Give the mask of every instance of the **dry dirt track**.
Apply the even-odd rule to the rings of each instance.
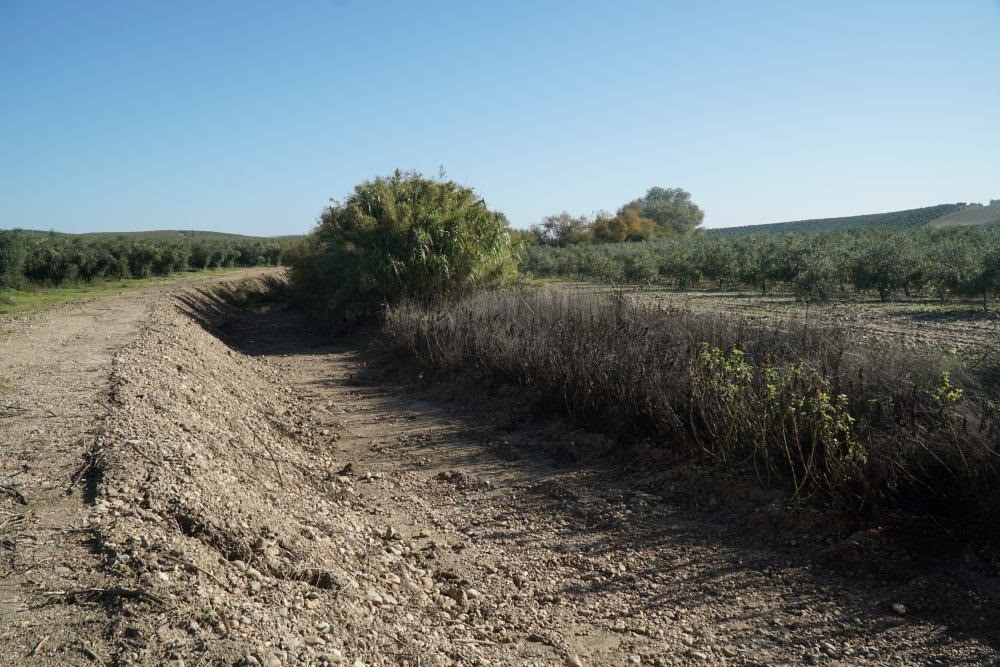
[[[100,606],[74,608],[71,613],[52,603],[60,590],[107,587],[107,578],[101,573],[88,526],[92,514],[84,498],[88,449],[106,405],[112,356],[137,334],[158,301],[171,292],[221,280],[217,277],[197,276],[158,282],[138,290],[57,307],[46,313],[4,324],[11,329],[0,335],[0,664],[20,664],[40,656],[50,647],[71,645],[82,654],[99,647],[107,616]],[[266,269],[224,274],[229,279],[266,273]]]
[[[964,583],[989,593],[997,579],[922,563],[874,530],[856,532],[821,515],[785,512],[765,493],[713,481],[690,469],[652,473],[649,458],[638,457],[623,465],[598,455],[607,443],[548,419],[530,419],[508,399],[502,412],[464,392],[451,396],[392,372],[358,340],[325,345],[303,333],[303,323],[290,313],[243,315],[207,290],[169,299],[149,293],[53,311],[0,343],[5,375],[16,391],[0,397],[1,483],[22,490],[29,505],[0,498],[0,660],[9,664],[518,665],[766,665],[997,664],[998,618],[994,603],[962,588]],[[92,470],[82,469],[92,443]]]

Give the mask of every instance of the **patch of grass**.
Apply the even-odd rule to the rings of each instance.
[[[13,387],[6,382],[3,378],[0,378],[0,394],[9,393],[13,391]]]
[[[0,297],[0,322],[11,317],[32,314],[53,306],[80,300],[116,294],[128,290],[194,277],[226,274],[242,270],[241,268],[222,268],[178,273],[168,277],[98,281],[54,288],[39,288],[24,290],[14,290],[6,292]]]
[[[905,350],[889,342],[858,345],[848,331],[787,321],[762,322],[728,314],[659,306],[618,297],[550,291],[486,293],[439,307],[405,304],[388,310],[383,333],[390,346],[432,369],[464,375],[473,373],[517,386],[544,411],[559,410],[583,426],[631,439],[646,439],[667,459],[698,458],[721,466],[752,470],[798,497],[826,498],[849,511],[878,517],[900,510],[969,526],[995,527],[1000,517],[1000,418],[996,396],[953,358],[930,350]]]
[[[66,287],[54,288],[41,288],[34,290],[16,290],[10,294],[10,298],[0,304],[0,318],[30,314],[55,305],[114,293],[148,284],[151,280],[124,280]]]

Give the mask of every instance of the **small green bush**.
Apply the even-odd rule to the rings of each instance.
[[[491,211],[473,190],[450,181],[427,179],[417,173],[397,171],[392,175],[360,183],[344,203],[331,206],[321,216],[318,227],[291,254],[291,281],[297,293],[325,325],[335,327],[356,322],[374,315],[384,305],[404,298],[423,301],[470,292],[476,288],[503,283],[515,274],[508,223],[501,213]]]

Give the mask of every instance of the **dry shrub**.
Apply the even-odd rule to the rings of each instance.
[[[846,331],[816,327],[801,321],[763,324],[728,314],[709,314],[606,297],[556,292],[502,291],[479,294],[436,307],[402,303],[386,312],[384,333],[387,344],[436,370],[478,373],[523,385],[540,405],[561,409],[583,426],[624,436],[647,438],[681,456],[704,456],[726,466],[755,467],[762,477],[787,485],[796,496],[820,494],[858,512],[901,509],[974,523],[1000,518],[997,439],[1000,428],[995,401],[950,358],[873,341],[855,342]]]

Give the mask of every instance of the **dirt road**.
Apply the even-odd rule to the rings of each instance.
[[[220,277],[197,276],[158,281],[140,289],[60,306],[42,314],[6,323],[0,338],[0,665],[22,664],[56,647],[71,647],[76,658],[101,649],[103,630],[110,617],[101,605],[76,606],[70,611],[58,604],[61,591],[108,587],[109,583],[92,544],[89,474],[89,453],[105,412],[112,357],[136,334],[164,296],[196,285],[219,283]],[[228,280],[274,271],[256,269],[222,274]]]
[[[0,518],[4,578],[0,580],[0,655],[11,664],[478,665],[859,665],[998,664],[997,576],[977,570],[969,553],[922,554],[870,527],[851,525],[818,512],[787,510],[774,494],[692,469],[657,466],[652,453],[637,446],[626,461],[606,454],[611,442],[519,408],[516,395],[486,399],[473,390],[443,388],[394,370],[359,338],[330,345],[310,337],[294,312],[244,314],[209,290],[61,309],[0,343],[11,392],[0,397],[4,484],[22,490],[29,505],[8,497]]]

